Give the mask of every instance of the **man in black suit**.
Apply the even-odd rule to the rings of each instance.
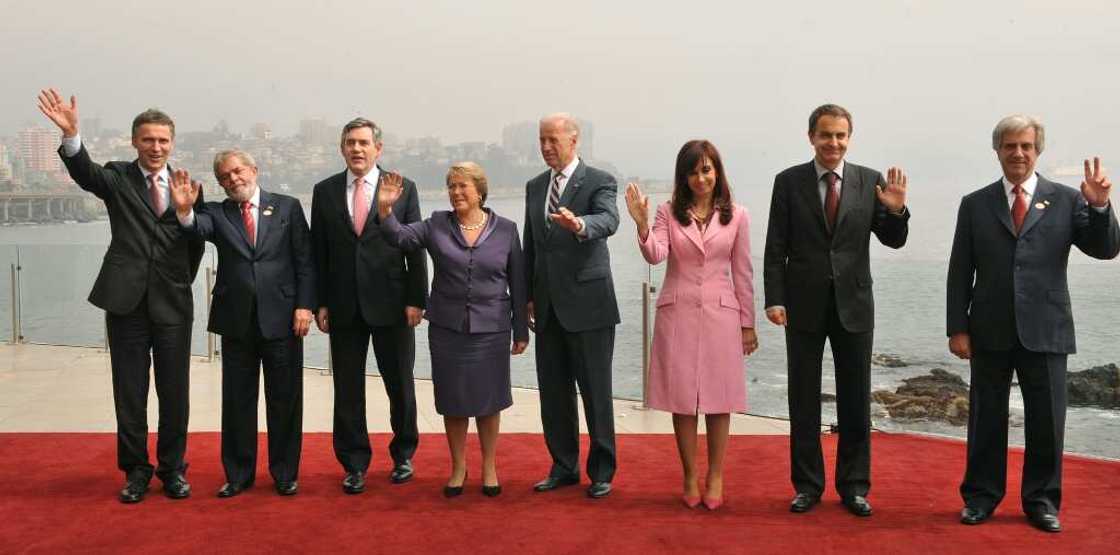
[[[104,260],[88,301],[105,311],[111,360],[115,409],[118,426],[118,466],[127,478],[118,498],[124,503],[141,502],[154,472],[163,482],[164,493],[173,500],[188,497],[191,489],[184,476],[187,466],[184,460],[189,411],[189,362],[193,307],[191,287],[204,251],[204,243],[183,233],[169,205],[169,170],[167,162],[174,146],[174,123],[165,113],[150,109],[138,115],[132,123],[132,145],[137,149],[137,159],[131,163],[109,162],[104,167],[93,162],[81,141],[76,97],[67,103],[55,89],[40,91],[39,108],[63,133],[60,155],[71,177],[83,189],[97,195],[107,206],[112,237]],[[159,413],[156,469],[149,463],[147,445],[147,401],[150,381],[149,370],[153,363]]]
[[[537,492],[579,483],[579,434],[576,385],[582,398],[591,444],[586,467],[591,483],[586,493],[594,499],[608,496],[616,466],[612,387],[612,361],[616,325],[620,322],[611,271],[607,239],[617,231],[616,180],[606,172],[588,166],[578,156],[579,126],[569,114],[553,114],[540,120],[540,149],[549,169],[527,183],[524,247],[527,276],[530,284],[529,313],[537,337],[536,358],[543,431],[553,463],[547,477],[534,486]]]
[[[1069,253],[1073,244],[1090,257],[1112,260],[1120,251],[1120,228],[1109,201],[1110,184],[1097,159],[1084,161],[1085,177],[1080,191],[1050,181],[1035,173],[1035,164],[1044,147],[1045,131],[1039,119],[1015,114],[998,122],[991,139],[1002,168],[1003,178],[964,197],[960,205],[947,278],[947,331],[951,353],[970,361],[971,373],[967,468],[960,490],[965,505],[960,518],[965,525],[986,522],[1005,495],[1009,396],[1013,370],[1017,376],[1024,401],[1026,448],[1022,482],[1022,508],[1034,526],[1048,532],[1060,532],[1061,472],[1066,406],[1066,366],[1068,354],[1075,352],[1075,333],[1066,273]]]
[[[822,357],[826,337],[832,348],[835,366],[839,431],[835,487],[849,511],[859,516],[871,516],[872,509],[866,498],[870,487],[870,361],[873,338],[874,310],[869,259],[869,240],[872,233],[887,247],[900,248],[907,242],[909,212],[905,208],[906,176],[899,168],[890,168],[886,182],[880,172],[844,161],[852,129],[850,112],[839,106],[826,103],[810,115],[808,138],[815,151],[814,160],[782,171],[775,178],[764,257],[764,277],[767,317],[773,324],[785,326],[789,389],[791,476],[796,493],[790,510],[804,513],[818,503],[826,485],[820,438]]]
[[[208,330],[222,336],[222,461],[227,481],[218,492],[218,497],[232,497],[252,486],[255,480],[258,430],[257,413],[260,370],[263,362],[268,430],[269,469],[279,495],[296,494],[302,434],[303,337],[307,334],[316,304],[310,234],[300,203],[294,197],[262,191],[257,184],[257,167],[250,154],[239,150],[219,151],[214,160],[214,175],[229,197],[223,202],[206,203],[197,213],[192,208],[200,191],[199,183],[192,183],[186,170],[175,170],[172,179],[172,199],[180,224],[192,234],[215,243],[218,251],[218,280],[214,288]]]
[[[365,491],[365,475],[372,457],[365,414],[365,369],[368,347],[372,337],[376,362],[390,401],[390,420],[394,436],[388,448],[394,465],[390,478],[393,483],[405,483],[413,477],[412,458],[419,441],[413,375],[415,352],[414,328],[421,320],[426,306],[428,285],[426,255],[422,248],[408,254],[386,243],[377,224],[376,190],[382,171],[376,164],[382,148],[381,129],[369,119],[357,118],[343,128],[340,149],[348,169],[315,185],[312,204],[311,232],[318,279],[318,310],[315,321],[322,332],[329,333],[335,394],[333,439],[336,456],[346,474],[342,487],[347,494]],[[405,178],[401,195],[392,208],[402,224],[421,220],[416,185]]]

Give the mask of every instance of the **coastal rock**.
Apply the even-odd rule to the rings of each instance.
[[[900,368],[909,366],[900,356],[886,353],[877,353],[872,355],[871,359],[871,363],[878,366],[893,368]]]
[[[1068,404],[1075,406],[1091,406],[1109,409],[1120,409],[1120,370],[1115,363],[1103,366],[1098,366],[1079,372],[1070,372],[1067,376]]]
[[[872,399],[883,406],[892,418],[908,420],[935,420],[944,421],[956,426],[964,425],[968,422],[969,408],[969,395],[968,384],[959,376],[939,368],[933,368],[929,374],[903,380],[904,384],[892,392],[885,390],[879,390],[872,393]]]

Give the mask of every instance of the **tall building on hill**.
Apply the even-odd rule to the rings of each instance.
[[[18,135],[21,156],[26,171],[38,171],[50,173],[55,173],[61,171],[61,163],[56,151],[59,147],[60,140],[58,131],[40,127],[32,127],[21,130]]]

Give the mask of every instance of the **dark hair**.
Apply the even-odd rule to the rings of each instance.
[[[154,108],[149,108],[135,117],[132,123],[131,133],[134,138],[142,125],[149,124],[164,125],[169,127],[173,139],[175,135],[175,125],[172,119],[166,113]]]
[[[347,123],[342,129],[340,142],[344,142],[347,134],[351,131],[362,128],[370,128],[373,136],[373,142],[379,145],[382,141],[382,130],[377,124],[372,121],[362,117],[358,117]]]
[[[721,224],[727,225],[732,217],[732,204],[730,188],[718,150],[712,143],[706,140],[691,140],[684,144],[677,155],[674,188],[671,203],[672,213],[682,226],[687,227],[692,221],[688,211],[694,201],[692,191],[688,184],[688,176],[703,158],[709,158],[717,175],[713,195],[713,208],[719,211]]]
[[[809,134],[815,133],[816,126],[818,121],[821,117],[826,115],[843,118],[848,121],[849,129],[848,131],[849,135],[853,132],[852,115],[844,108],[835,104],[825,104],[816,108],[811,114],[809,118]]]

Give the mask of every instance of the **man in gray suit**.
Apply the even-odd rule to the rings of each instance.
[[[576,385],[582,398],[591,442],[586,469],[592,483],[586,493],[594,499],[609,495],[616,466],[612,390],[612,366],[615,326],[620,323],[606,239],[617,231],[616,180],[606,172],[587,166],[578,156],[579,126],[569,114],[553,114],[540,120],[540,149],[549,170],[527,182],[524,250],[529,288],[529,318],[537,337],[536,357],[543,432],[553,463],[548,476],[533,487],[539,492],[579,483],[579,434]]]
[[[1005,495],[1008,406],[1012,370],[1017,374],[1024,400],[1026,445],[1022,484],[1022,507],[1033,526],[1048,532],[1060,532],[1061,471],[1066,405],[1066,364],[1068,354],[1075,352],[1074,328],[1066,272],[1070,248],[1074,245],[1091,257],[1110,260],[1120,252],[1120,227],[1108,201],[1111,184],[1096,159],[1085,162],[1085,178],[1079,191],[1050,181],[1034,173],[1035,164],[1044,147],[1044,127],[1036,118],[1014,114],[997,123],[991,141],[1003,170],[1003,178],[964,197],[960,206],[947,279],[947,330],[951,353],[970,361],[971,375],[967,468],[960,491],[965,503],[960,522],[977,525],[988,519]]]

